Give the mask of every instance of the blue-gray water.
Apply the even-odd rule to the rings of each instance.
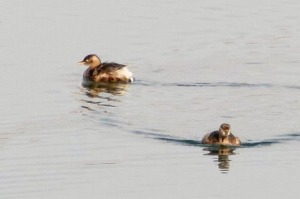
[[[299,198],[300,134],[300,38],[300,4],[297,0],[275,1],[210,1],[162,1],[154,0],[110,1],[106,0],[68,1],[9,0],[1,2],[0,11],[1,94],[0,139],[0,198],[38,198],[70,198],[74,199],[89,198]],[[135,83],[120,88],[104,89],[89,89],[82,86],[82,74],[85,68],[76,63],[89,53],[96,53],[104,60],[128,64],[136,79]],[[200,140],[205,133],[216,130],[222,122],[231,123],[234,134],[244,142],[240,148],[219,150],[201,145]]]

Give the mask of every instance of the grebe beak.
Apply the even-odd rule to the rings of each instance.
[[[85,61],[82,61],[78,62],[78,64],[85,65],[87,63]]]

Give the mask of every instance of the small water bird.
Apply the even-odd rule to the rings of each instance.
[[[235,136],[231,133],[231,127],[229,124],[223,123],[219,128],[219,130],[215,131],[212,132],[207,134],[203,137],[202,142],[204,144],[212,144],[227,145],[236,146],[240,146],[241,142],[239,138]]]
[[[112,62],[106,62],[102,63],[100,58],[95,54],[89,54],[81,61],[77,63],[89,66],[85,71],[83,75],[84,79],[87,79],[96,82],[107,82],[124,83],[128,83],[133,82],[133,79],[132,74],[125,65]]]

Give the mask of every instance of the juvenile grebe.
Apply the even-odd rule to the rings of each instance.
[[[231,133],[231,128],[229,124],[223,123],[219,128],[219,130],[218,131],[214,131],[205,135],[202,140],[202,143],[205,144],[214,144],[227,145],[240,146],[241,142],[239,138],[235,136]]]
[[[111,82],[128,83],[133,82],[133,79],[132,74],[125,65],[120,64],[111,62],[106,62],[102,63],[100,59],[97,55],[93,54],[89,54],[81,61],[77,63],[81,64],[86,65],[90,67],[84,72],[83,77],[86,79],[96,82]]]

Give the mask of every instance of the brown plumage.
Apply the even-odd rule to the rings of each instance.
[[[131,73],[125,65],[112,62],[107,62],[101,63],[101,62],[100,58],[96,55],[94,54],[90,54],[85,57],[79,64],[83,64],[89,66],[89,68],[84,72],[83,77],[86,79],[97,82],[104,82],[125,83],[129,83],[133,81],[132,73]]]
[[[240,139],[232,134],[231,132],[231,128],[229,124],[225,124],[225,123],[221,125],[218,131],[214,131],[205,135],[202,140],[202,143],[205,144],[213,144],[228,145],[239,146],[241,143]]]

